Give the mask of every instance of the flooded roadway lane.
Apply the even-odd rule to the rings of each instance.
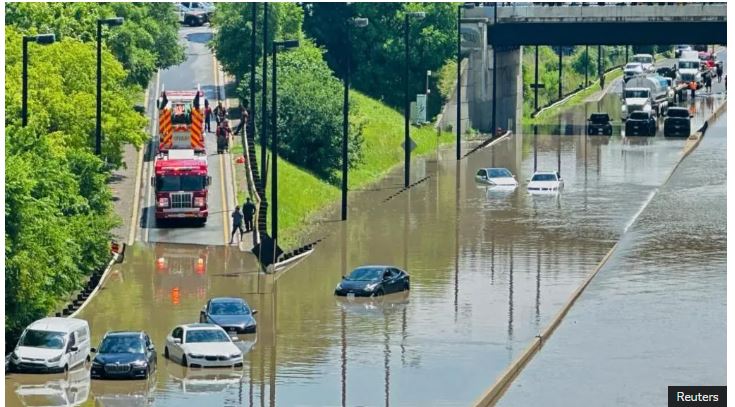
[[[258,334],[244,336],[245,366],[241,371],[184,369],[160,358],[156,381],[150,385],[62,380],[61,389],[73,389],[104,406],[117,397],[163,406],[210,405],[466,405],[475,399],[554,316],[561,305],[616,241],[672,168],[685,141],[648,138],[519,135],[463,159],[458,181],[453,150],[414,163],[414,177],[431,177],[411,190],[386,201],[403,184],[400,170],[369,191],[353,192],[349,223],[325,222],[317,229],[326,238],[312,255],[283,275],[275,284],[256,277],[253,259],[231,247],[168,245],[140,245],[130,248],[124,264],[117,266],[105,287],[79,317],[89,319],[95,345],[107,330],[142,329],[148,331],[161,354],[166,334],[177,324],[195,321],[207,298],[226,295],[244,296],[258,311]],[[411,294],[351,302],[334,298],[334,285],[353,267],[368,263],[390,263],[407,269],[411,275]],[[535,166],[540,170],[560,170],[567,186],[559,196],[529,196],[524,187]],[[492,166],[507,166],[522,183],[514,192],[503,192],[474,184],[476,168]],[[11,375],[6,378],[6,405],[17,405],[28,397],[27,386],[40,380],[39,376]]]
[[[707,133],[700,145],[679,167],[669,182],[661,189],[622,240],[616,251],[579,299],[556,332],[516,380],[499,405],[507,406],[531,406],[610,405],[643,406],[666,405],[668,385],[726,385],[726,250],[727,246],[726,213],[726,119],[724,115]]]

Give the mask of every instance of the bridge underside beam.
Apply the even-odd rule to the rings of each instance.
[[[502,23],[495,25],[488,25],[488,44],[494,47],[529,45],[568,46],[577,45],[619,45],[710,44],[727,44],[727,21],[715,22],[674,22],[597,22],[541,23]]]

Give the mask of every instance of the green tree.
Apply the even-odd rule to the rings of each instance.
[[[69,38],[87,42],[96,42],[97,19],[118,16],[125,18],[125,24],[110,30],[104,28],[103,41],[123,65],[127,73],[127,81],[145,87],[157,69],[164,69],[182,62],[185,56],[183,47],[178,41],[178,26],[177,19],[172,3],[63,3],[59,2],[45,3],[30,3],[14,2],[6,4],[6,24],[25,34],[52,32],[56,34],[57,40]]]
[[[279,52],[277,63],[277,79],[279,155],[293,163],[309,170],[333,182],[337,180],[334,173],[341,165],[343,87],[341,82],[335,78],[323,58],[323,51],[308,40],[304,40],[298,48],[292,50]],[[348,142],[349,163],[353,166],[360,160],[363,140],[362,129],[364,122],[356,113],[350,123]],[[248,82],[243,82],[239,91],[245,97],[248,92]],[[258,69],[256,86],[260,89],[262,82],[261,69]],[[257,91],[256,105],[260,106],[261,91]],[[256,115],[257,127],[260,128],[261,115]]]

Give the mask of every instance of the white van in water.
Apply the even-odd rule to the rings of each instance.
[[[90,331],[87,321],[73,318],[50,317],[41,319],[30,324],[23,332],[10,358],[11,370],[23,372],[64,372],[90,360]]]

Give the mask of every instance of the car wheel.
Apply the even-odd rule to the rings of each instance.
[[[181,361],[182,366],[187,367],[188,367],[188,365],[186,355],[183,355]]]
[[[165,346],[164,352],[164,356],[166,359],[170,359],[169,352],[168,348],[166,347]]]
[[[384,296],[385,294],[384,290],[382,288],[380,289],[375,292],[375,296]]]
[[[194,25],[192,23],[192,18],[190,17],[186,17],[184,20],[184,25],[190,26]]]
[[[405,284],[405,290],[410,290],[410,282],[408,279]]]

